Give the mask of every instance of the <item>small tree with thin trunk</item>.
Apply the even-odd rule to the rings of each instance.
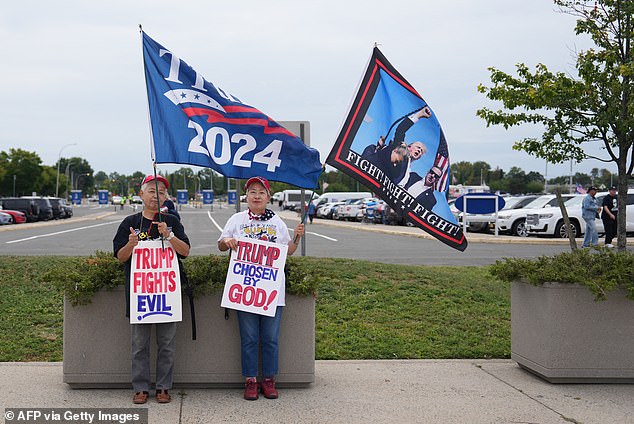
[[[554,0],[562,12],[577,16],[576,35],[588,34],[596,46],[577,54],[576,68],[579,76],[575,78],[561,72],[553,73],[543,64],[538,64],[533,72],[524,64],[517,65],[517,75],[513,76],[494,68],[490,68],[492,87],[481,85],[477,89],[491,100],[502,102],[504,109],[495,111],[484,107],[476,113],[490,125],[502,125],[506,128],[526,124],[537,124],[544,128],[541,138],[525,138],[515,142],[513,148],[554,163],[562,163],[572,159],[579,161],[590,158],[605,162],[615,162],[618,172],[618,191],[617,248],[624,251],[626,244],[626,202],[628,185],[634,166],[634,15],[634,0],[599,0],[595,1],[567,0]],[[586,153],[585,148],[590,143],[600,143],[605,153],[604,157],[597,157]]]

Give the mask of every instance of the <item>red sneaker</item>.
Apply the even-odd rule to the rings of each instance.
[[[257,400],[259,396],[258,395],[258,386],[256,378],[247,378],[245,385],[244,398],[244,399],[249,400]]]
[[[264,378],[263,382],[261,384],[261,391],[264,397],[268,398],[269,399],[277,399],[278,397],[278,393],[276,389],[275,388],[275,382],[274,378]]]

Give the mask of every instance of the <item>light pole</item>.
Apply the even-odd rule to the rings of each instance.
[[[62,148],[61,148],[58,156],[57,169],[56,189],[55,196],[58,197],[59,179],[59,170],[61,158],[62,151],[68,146],[77,145],[77,143],[72,143],[64,145]]]
[[[73,187],[78,188],[78,184],[80,177],[85,176],[90,176],[90,173],[83,173],[78,175],[74,181],[75,182],[73,186]]]
[[[14,174],[13,177],[13,197],[17,196],[16,195],[16,181],[17,175]]]
[[[66,186],[65,195],[66,201],[68,201],[68,191],[69,173],[69,169],[72,162],[72,160],[69,160],[67,164],[65,172],[66,180]],[[71,180],[71,190],[72,188],[72,178]]]

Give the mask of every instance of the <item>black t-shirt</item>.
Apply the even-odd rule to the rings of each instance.
[[[603,207],[607,206],[610,211],[615,215],[618,211],[617,198],[615,195],[614,197],[608,194],[604,198],[602,203],[602,207]],[[607,213],[604,217],[608,217]]]
[[[130,233],[130,226],[134,229],[140,241],[147,240],[154,240],[160,238],[157,225],[152,223],[153,221],[143,217],[142,211],[139,213],[127,216],[120,224],[113,240],[113,244],[114,256],[116,257],[119,250],[125,246],[128,242]],[[189,245],[190,242],[179,219],[172,215],[168,214],[161,214],[161,220],[167,224],[168,229],[174,233],[175,237]],[[125,262],[125,269],[126,317],[129,317],[129,292],[130,288],[129,284],[131,267],[131,258]],[[182,264],[180,263],[181,255],[178,255],[179,259],[179,267],[182,271]],[[156,216],[155,222],[158,222],[158,216]]]

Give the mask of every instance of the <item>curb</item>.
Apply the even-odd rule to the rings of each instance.
[[[401,235],[420,238],[428,240],[435,240],[435,238],[415,227],[386,226],[382,224],[368,224],[357,222],[327,220],[319,219],[316,223],[328,226],[361,230],[386,234]],[[504,235],[496,236],[492,234],[472,233],[467,233],[466,237],[469,242],[495,244],[519,244],[542,245],[569,245],[569,240],[565,239],[532,237],[519,237]],[[285,219],[296,221],[301,221],[296,212],[286,211],[277,211],[278,214]],[[634,246],[634,240],[631,239],[627,241],[627,246]],[[580,249],[581,238],[577,239]],[[308,230],[311,224],[306,224]]]

